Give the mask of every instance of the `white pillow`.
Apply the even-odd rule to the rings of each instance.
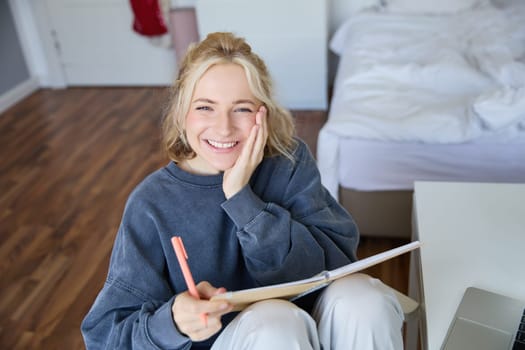
[[[430,14],[446,14],[455,13],[469,9],[479,4],[489,2],[486,0],[442,0],[438,1],[432,0],[386,0],[386,4],[389,11],[407,13]]]
[[[334,33],[344,22],[345,20],[354,15],[369,8],[378,7],[382,4],[381,0],[340,0],[336,1],[332,1],[330,8],[330,33]]]
[[[382,0],[353,0],[351,1],[347,1],[343,2],[342,1],[340,6],[345,7],[346,7],[350,15],[374,6],[378,6],[382,4]]]

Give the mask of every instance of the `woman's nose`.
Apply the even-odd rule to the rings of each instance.
[[[231,117],[228,112],[222,112],[217,116],[215,127],[216,131],[222,134],[228,134],[232,131],[233,127]]]

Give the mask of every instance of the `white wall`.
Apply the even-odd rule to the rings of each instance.
[[[62,87],[67,85],[66,73],[56,50],[50,16],[46,4],[49,0],[8,0],[12,8],[21,42],[31,77],[35,81],[41,86],[50,87]],[[328,39],[346,16],[364,3],[375,3],[379,0],[326,0],[317,0],[325,3],[327,7]],[[194,6],[196,0],[172,0],[172,6]],[[335,61],[329,61],[328,85],[333,76]],[[297,58],[289,55],[284,58],[289,60],[292,66]],[[260,28],[261,34],[267,29],[261,24]],[[70,3],[85,3],[86,1],[75,0]],[[128,4],[127,0],[120,0],[124,4]],[[114,45],[125,45],[126,43],[121,42]],[[96,27],[98,23],[95,21],[91,24]],[[296,11],[302,11],[299,7]],[[173,63],[170,60],[167,64]],[[280,6],[276,6],[277,11]]]
[[[253,49],[265,62],[274,81],[276,98],[281,104],[290,109],[305,110],[327,110],[327,53],[326,49],[327,35],[327,4],[321,0],[267,0],[260,2],[241,0],[196,0],[196,8],[200,37],[205,37],[209,32],[228,31],[245,38]]]

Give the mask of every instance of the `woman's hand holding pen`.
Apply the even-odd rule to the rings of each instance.
[[[249,181],[254,171],[263,159],[265,146],[268,138],[266,107],[260,105],[255,117],[255,123],[239,157],[233,167],[224,172],[223,185],[223,190],[227,199],[241,190]]]
[[[200,300],[190,295],[190,292],[184,292],[178,295],[175,299],[172,306],[172,313],[174,321],[179,331],[186,335],[193,341],[201,341],[210,337],[216,333],[222,328],[221,316],[232,311],[232,305],[223,301],[208,301],[213,296],[226,292],[225,288],[215,288],[209,283],[204,281],[197,284],[197,289],[201,298]],[[204,324],[202,315],[206,315],[206,321]]]

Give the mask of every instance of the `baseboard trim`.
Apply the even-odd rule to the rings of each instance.
[[[15,104],[35,91],[39,88],[38,79],[36,78],[30,78],[4,93],[0,97],[0,114],[2,113]]]

